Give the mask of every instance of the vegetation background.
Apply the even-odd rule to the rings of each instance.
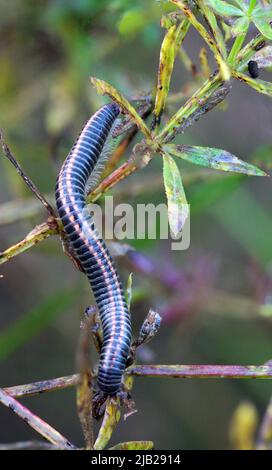
[[[188,199],[191,204],[191,245],[186,252],[171,252],[169,242],[143,240],[130,243],[147,258],[136,255],[132,266],[125,261],[118,263],[124,280],[133,271],[134,298],[132,309],[135,332],[151,306],[164,317],[160,332],[139,360],[163,364],[179,363],[262,364],[271,358],[272,247],[271,182],[269,178],[237,177],[227,173],[215,180],[216,171],[189,167],[184,169]],[[159,22],[164,7],[163,3],[140,0],[45,0],[0,0],[0,125],[15,155],[42,192],[53,195],[57,172],[83,123],[104,102],[90,85],[89,77],[93,75],[110,82],[127,96],[152,89],[156,79],[160,46],[163,35]],[[70,374],[75,370],[75,353],[78,341],[80,316],[85,306],[92,302],[88,283],[62,252],[58,238],[54,237],[1,267],[0,292],[0,358],[1,384],[7,386]],[[113,443],[136,439],[153,439],[156,448],[211,449],[232,447],[229,432],[231,415],[243,400],[252,402],[261,417],[272,393],[269,381],[169,380],[136,378],[133,395],[139,412],[118,426]],[[222,148],[269,171],[272,147],[271,134],[271,106],[269,98],[235,81],[224,112],[216,109],[178,138],[177,142]],[[35,224],[44,221],[43,209],[30,211],[30,215],[19,220],[33,198],[9,163],[0,158],[0,249],[20,240]],[[82,438],[77,415],[74,389],[22,400],[35,412],[77,444]],[[163,202],[165,198],[161,173],[161,161],[155,158],[150,165],[116,187],[113,193],[119,202]],[[8,410],[0,407],[0,443],[29,439],[36,434]],[[183,46],[197,64],[202,41],[192,29]],[[190,80],[190,75],[177,60],[171,91],[177,91]],[[12,222],[7,219],[10,200],[23,209]],[[135,263],[142,269],[149,263],[149,276],[137,271]],[[169,286],[157,278],[167,278]]]

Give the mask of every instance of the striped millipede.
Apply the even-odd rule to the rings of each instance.
[[[104,241],[99,234],[93,219],[87,210],[85,194],[87,182],[98,161],[107,138],[114,122],[118,116],[120,111],[116,104],[112,103],[101,107],[87,122],[62,166],[56,183],[56,201],[58,213],[62,223],[65,234],[72,249],[75,258],[88,278],[97,304],[102,325],[103,335],[103,342],[99,362],[97,382],[100,390],[106,395],[114,395],[121,390],[122,379],[129,353],[131,341],[131,326],[130,317],[121,282],[107,247]]]

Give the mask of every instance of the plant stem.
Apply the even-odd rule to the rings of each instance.
[[[79,384],[81,379],[79,374],[72,374],[74,375],[65,376],[53,379],[46,380],[18,386],[4,388],[4,391],[8,393],[10,396],[18,398],[24,396],[31,396],[39,394],[46,392],[55,391],[66,388],[72,387]]]
[[[23,441],[10,443],[0,444],[0,451],[5,450],[62,450],[57,447],[47,442],[37,440],[34,440],[30,441]]]
[[[106,192],[122,180],[127,177],[137,169],[137,167],[133,161],[126,161],[116,170],[107,177],[99,184],[95,190],[88,194],[87,199],[87,203],[94,202]]]
[[[220,71],[223,80],[227,80],[230,78],[230,74],[228,66],[221,56],[217,43],[214,40],[208,33],[204,27],[197,19],[193,13],[187,5],[183,1],[179,0],[169,0],[174,4],[178,6],[183,12],[190,22],[197,30],[207,44],[210,49],[214,55],[216,61],[217,61]]]
[[[3,134],[1,130],[0,131],[0,141],[2,148],[3,153],[6,158],[12,163],[15,168],[17,172],[21,177],[32,192],[39,200],[44,206],[48,212],[49,216],[54,217],[55,215],[54,210],[50,204],[36,186],[33,182],[26,174],[21,166],[18,162],[5,142],[4,143]]]
[[[265,38],[262,34],[258,33],[252,40],[247,43],[243,49],[241,49],[236,58],[236,62],[235,67],[239,71],[244,71],[247,67],[249,60],[253,57],[255,53],[263,47],[265,46]]]
[[[222,80],[220,74],[216,74],[216,75],[208,79],[204,83],[187,101],[174,115],[168,122],[162,130],[158,135],[155,140],[161,145],[161,144],[169,142],[172,138],[176,131],[183,122],[187,119],[199,108],[201,101],[211,96],[222,84]]]
[[[0,264],[2,264],[25,251],[30,248],[49,237],[58,233],[57,222],[52,218],[47,220],[48,221],[34,227],[32,231],[22,240],[14,245],[13,245],[2,252],[0,252]]]
[[[236,37],[236,38],[233,44],[232,48],[228,57],[228,62],[230,66],[233,66],[236,58],[241,49],[244,42],[245,38],[247,34],[247,30],[246,32]]]
[[[257,0],[250,0],[250,2],[248,10],[248,15],[251,15],[252,12],[255,7]]]
[[[61,449],[70,450],[74,450],[75,446],[69,442],[66,438],[40,418],[16,400],[5,391],[2,389],[0,389],[0,402],[5,406],[9,408],[21,418],[31,427],[37,432],[54,445]]]
[[[265,379],[272,378],[272,363],[261,366],[251,366],[229,365],[149,365],[145,365],[133,366],[127,369],[127,373],[134,376],[139,376],[179,378],[213,378],[220,379],[233,378],[237,379],[254,378]]]
[[[136,365],[130,367],[126,370],[126,374],[132,376],[137,376],[175,378],[203,378],[226,379],[230,378],[235,379],[247,379],[251,378],[258,379],[272,379],[272,363],[269,362],[264,365],[251,365],[247,366],[235,365]],[[78,385],[80,382],[80,374],[73,374],[73,375],[17,386],[2,389],[13,397],[17,397],[37,395],[46,392],[56,391],[62,389]]]

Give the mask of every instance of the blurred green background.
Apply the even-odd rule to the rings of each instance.
[[[134,299],[132,310],[134,332],[139,327],[150,307],[162,313],[163,321],[159,334],[142,353],[138,362],[194,364],[202,363],[239,364],[261,364],[272,358],[270,303],[272,298],[272,253],[271,182],[269,178],[251,178],[200,170],[196,167],[180,166],[184,176],[185,187],[191,207],[191,245],[186,252],[171,252],[169,241],[143,241],[132,243],[141,253],[118,262],[124,281],[133,270]],[[159,21],[166,8],[162,2],[126,0],[24,0],[0,0],[0,125],[10,146],[27,173],[45,194],[53,194],[57,172],[83,123],[103,102],[90,85],[89,77],[93,75],[108,81],[128,97],[152,89],[156,78],[160,45],[163,34]],[[92,300],[88,283],[63,253],[59,239],[53,237],[1,267],[0,292],[0,354],[1,386],[8,386],[74,373],[81,312]],[[244,400],[252,401],[262,417],[271,394],[270,381],[182,380],[136,379],[133,395],[139,412],[120,424],[111,443],[135,439],[153,439],[156,449],[207,449],[230,448],[229,425],[234,410]],[[269,171],[271,164],[271,106],[269,99],[235,81],[225,111],[214,110],[176,141],[222,148]],[[9,163],[0,158],[0,248],[4,249],[21,238],[46,217],[43,209],[23,220],[6,223],[5,215],[11,201],[24,207],[32,201],[32,196]],[[82,436],[76,413],[75,390],[66,390],[23,400],[27,406],[77,444],[82,444]],[[165,202],[161,172],[161,160],[155,159],[148,167],[117,186],[113,192],[118,202]],[[27,440],[37,436],[8,410],[0,406],[0,442]],[[195,61],[203,44],[195,32],[191,31],[183,46]],[[177,60],[171,90],[179,91],[191,78]]]

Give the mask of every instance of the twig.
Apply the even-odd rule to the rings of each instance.
[[[8,248],[2,252],[0,252],[0,264],[2,264],[14,257],[20,254],[42,241],[53,235],[57,234],[59,230],[57,224],[56,219],[49,217],[47,221],[41,224],[36,226],[24,239]]]
[[[207,79],[203,84],[171,118],[167,123],[160,133],[157,135],[156,140],[159,143],[166,143],[172,140],[176,134],[179,130],[180,126],[184,126],[186,122],[190,120],[195,114],[199,108],[200,104],[204,104],[224,85],[219,74],[217,74]]]
[[[262,379],[272,379],[272,363],[258,366],[252,365],[247,366],[233,365],[142,365],[132,366],[126,370],[127,375],[136,376],[141,376],[173,378],[207,378],[223,379],[227,378],[240,379],[247,379],[251,378]],[[80,382],[80,374],[73,374],[73,375],[61,377],[55,379],[36,382],[29,384],[5,388],[3,390],[11,396],[16,397],[29,396],[58,390],[78,385]]]
[[[86,318],[81,333],[78,350],[77,361],[80,374],[80,381],[77,387],[77,406],[78,414],[85,440],[86,449],[93,449],[94,439],[92,407],[92,375],[90,366],[91,320],[90,318]]]
[[[5,391],[2,389],[0,389],[0,402],[5,406],[9,408],[27,423],[31,427],[46,439],[54,445],[61,449],[70,450],[76,449],[76,447],[57,431],[36,415],[31,412],[31,411],[16,400]]]
[[[61,377],[55,379],[51,379],[43,381],[35,382],[30,384],[20,385],[17,386],[4,388],[3,390],[13,397],[17,397],[38,395],[47,392],[54,391],[62,389],[71,387],[79,384],[80,380],[80,374],[73,374],[73,375]]]
[[[59,448],[54,445],[50,444],[46,442],[35,440],[31,440],[33,441],[28,441],[16,442],[12,443],[0,444],[0,451],[5,450],[40,450],[38,449],[47,450],[59,450]]]
[[[116,170],[110,175],[101,182],[95,190],[88,194],[87,203],[96,201],[99,197],[110,189],[122,180],[127,177],[136,170],[139,169],[138,168],[133,161],[126,161]]]
[[[35,195],[45,207],[49,215],[50,216],[55,217],[55,213],[54,210],[50,204],[45,198],[32,181],[26,174],[19,163],[18,162],[5,142],[3,138],[3,133],[1,129],[0,131],[0,140],[4,156],[12,163],[15,168],[17,172],[22,178],[26,184],[29,188]]]
[[[228,66],[221,55],[220,50],[216,41],[209,35],[207,31],[204,27],[197,19],[193,13],[187,5],[183,1],[179,0],[169,0],[174,4],[178,6],[183,12],[190,22],[199,33],[202,37],[214,55],[215,59],[217,62],[220,69],[222,79],[227,81],[230,77],[230,74]]]
[[[272,379],[272,364],[266,364],[268,365],[256,366],[224,365],[145,365],[133,366],[127,369],[126,373],[135,376],[142,376],[172,378],[207,378],[224,379],[228,378],[239,379],[253,378],[258,379]]]

